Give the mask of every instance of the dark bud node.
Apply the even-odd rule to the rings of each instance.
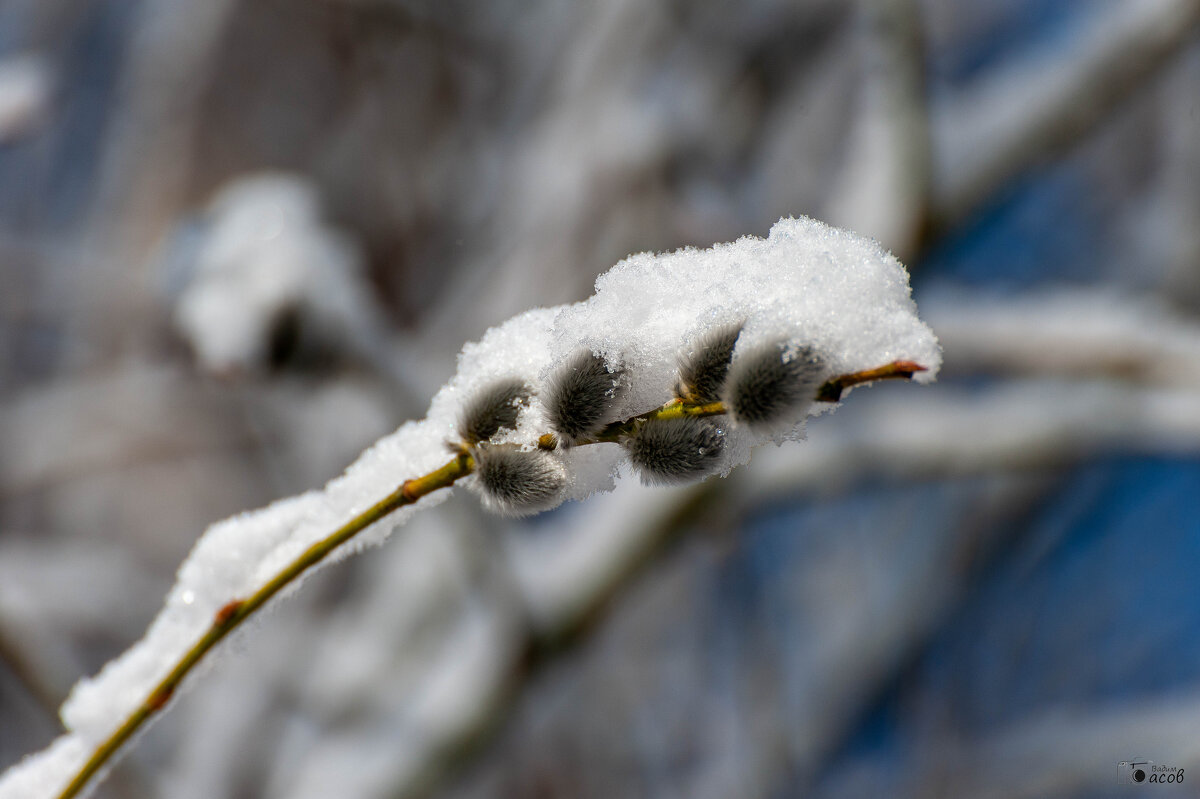
[[[700,479],[713,471],[719,464],[724,445],[724,431],[712,420],[686,416],[669,419],[650,419],[637,426],[634,432],[621,442],[631,461],[640,472],[644,482],[650,484],[681,484]]]
[[[510,516],[524,516],[552,508],[561,503],[568,481],[565,467],[557,456],[545,450],[525,450],[515,445],[502,444],[498,445],[481,445],[475,452],[478,486],[488,507],[495,512]]]
[[[550,381],[546,404],[549,424],[563,437],[565,443],[571,443],[598,431],[606,420],[606,415],[614,400],[619,386],[620,370],[610,372],[603,357],[583,350],[559,370]]]
[[[676,395],[687,403],[704,404],[718,401],[727,375],[737,341],[744,325],[740,322],[712,329],[699,337],[687,352],[681,355],[678,368],[679,380],[676,387]]]
[[[737,422],[751,426],[766,427],[794,423],[813,400],[824,379],[827,369],[823,361],[811,347],[794,344],[786,340],[779,340],[759,347],[743,355],[732,365],[725,389],[724,401]]]
[[[464,443],[471,446],[488,441],[503,429],[515,429],[520,410],[527,406],[532,393],[530,387],[520,379],[510,378],[497,381],[483,388],[464,409],[459,422],[459,433]]]

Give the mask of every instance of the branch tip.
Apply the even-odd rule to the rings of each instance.
[[[402,483],[401,490],[401,494],[406,501],[410,503],[417,501],[421,495],[418,489],[419,483],[414,479],[407,479]]]
[[[816,401],[823,402],[838,402],[844,390],[856,385],[886,379],[911,379],[914,373],[928,371],[928,368],[914,361],[908,360],[898,360],[882,366],[842,375],[832,378],[821,385],[817,392]]]

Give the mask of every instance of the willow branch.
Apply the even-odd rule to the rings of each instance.
[[[248,597],[232,599],[218,610],[205,634],[193,644],[149,693],[138,707],[92,754],[57,799],[69,799],[76,796],[130,738],[168,704],[182,682],[208,652],[291,583],[359,533],[398,509],[414,503],[430,493],[451,486],[474,471],[475,461],[467,449],[459,449],[452,460],[426,475],[406,481],[389,495],[355,516],[329,535],[313,544],[269,581]],[[694,405],[675,398],[661,407],[608,425],[593,437],[579,441],[578,445],[616,442],[647,420],[723,415],[728,411],[721,401]],[[837,401],[845,387],[884,378],[907,377],[925,368],[910,361],[897,361],[880,367],[835,377],[821,386],[815,398],[819,401]]]

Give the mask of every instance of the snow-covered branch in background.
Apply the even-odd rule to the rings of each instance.
[[[1009,178],[1070,144],[1121,100],[1144,87],[1144,81],[1188,43],[1200,19],[1200,0],[1150,0],[1140,3],[1113,3],[1090,21],[1089,31],[1068,48],[1058,44],[987,77],[935,106],[933,134],[937,156],[932,202],[936,224],[947,227],[966,217]]]
[[[201,369],[220,375],[263,372],[283,358],[310,360],[354,357],[371,362],[378,342],[387,340],[387,325],[366,284],[361,254],[353,239],[324,220],[317,188],[307,179],[286,173],[261,173],[230,182],[219,192],[199,219],[189,219],[172,238],[164,258],[168,292],[173,295],[175,325],[192,349]]]
[[[862,24],[856,27],[863,84],[849,144],[850,157],[846,159],[825,206],[824,216],[835,224],[851,227],[884,243],[904,259],[920,251],[925,230],[932,179],[929,116],[925,98],[926,82],[922,67],[925,57],[920,10],[915,0],[882,0],[857,7]]]
[[[579,304],[528,311],[487,332],[481,341],[463,347],[455,376],[435,395],[426,417],[380,440],[341,476],[325,487],[216,524],[205,533],[181,568],[163,609],[141,642],[73,690],[60,713],[68,732],[49,749],[13,768],[0,783],[0,797],[68,796],[85,789],[119,747],[178,695],[194,665],[258,608],[295,589],[315,568],[382,540],[415,510],[443,500],[458,479],[484,495],[486,505],[509,514],[533,512],[612,488],[620,464],[631,461],[647,482],[682,482],[728,471],[748,461],[754,447],[802,438],[806,420],[858,383],[891,376],[931,380],[940,364],[939,344],[916,314],[903,266],[873,242],[815,221],[787,219],[775,224],[767,240],[750,237],[708,249],[631,256],[598,279],[596,295]]]
[[[944,290],[928,297],[923,304],[926,317],[936,327],[957,370],[1054,375],[1058,377],[1108,377],[1166,386],[1200,386],[1200,326],[1153,295],[1138,296],[1112,290],[1063,289],[1051,292],[1005,299]]]

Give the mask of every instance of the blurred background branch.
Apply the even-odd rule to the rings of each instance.
[[[622,481],[617,491],[521,524],[496,522],[463,498],[418,518],[384,548],[320,575],[140,742],[99,797],[324,796],[1117,796],[1116,763],[1136,757],[1196,768],[1194,694],[1200,671],[1196,482],[1200,432],[1200,49],[1196,0],[910,0],[717,3],[467,4],[390,0],[12,1],[0,5],[0,768],[50,741],[65,690],[140,635],[197,534],[213,520],[325,482],[375,438],[421,412],[463,343],[520,309],[584,298],[595,275],[628,253],[761,235],[778,216],[808,213],[877,237],[912,267],[915,297],[946,349],[939,386],[878,385],[810,424],[810,441],[765,453],[727,479],[669,491]]]

